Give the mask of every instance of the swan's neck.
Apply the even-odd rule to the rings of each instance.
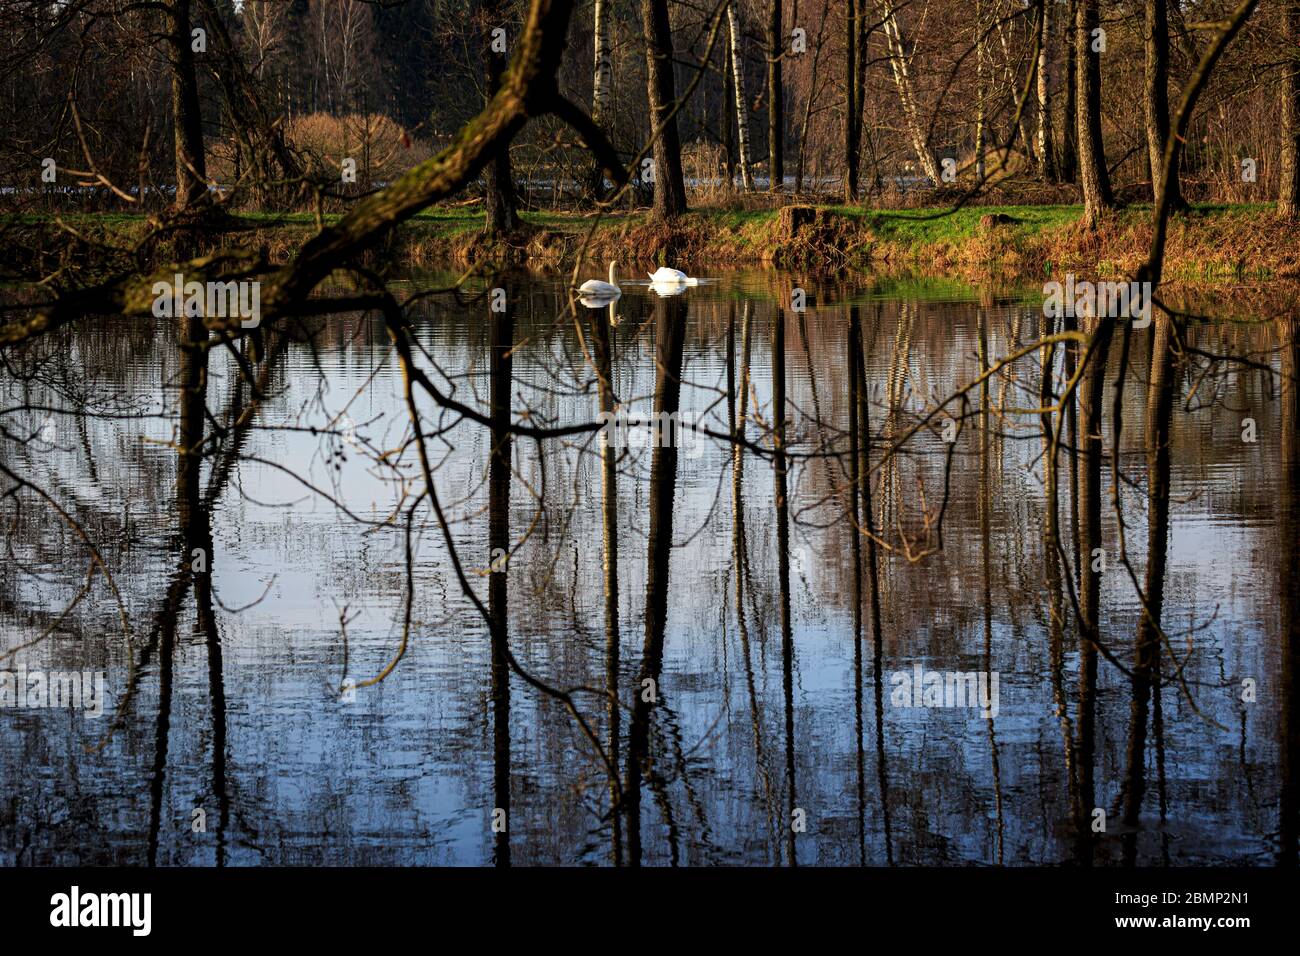
[[[609,267],[609,283],[611,286],[616,285],[616,265],[612,262]]]

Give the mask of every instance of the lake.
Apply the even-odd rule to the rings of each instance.
[[[29,346],[1,368],[0,500],[5,553],[0,569],[0,670],[102,674],[102,717],[71,706],[0,706],[0,864],[353,864],[1272,865],[1296,858],[1300,773],[1300,694],[1295,685],[1300,484],[1295,322],[1194,321],[1172,344],[1167,321],[1115,328],[1101,387],[1101,431],[1071,467],[1069,416],[1059,417],[1058,509],[1048,508],[1042,406],[1056,401],[1068,376],[1067,339],[1055,342],[1046,394],[1039,337],[1065,327],[1044,317],[1040,293],[764,271],[701,271],[717,280],[670,296],[629,283],[614,309],[571,307],[565,278],[511,272],[448,294],[454,275],[424,274],[394,288],[435,290],[409,307],[414,365],[445,401],[412,386],[438,511],[425,491],[401,365],[381,315],[354,313],[292,323],[233,349],[213,345],[203,378],[172,321],[87,320]],[[1091,497],[1102,554],[1074,535],[1073,502],[1089,494],[1088,447],[1101,485]],[[1159,564],[1160,633],[1140,627]],[[1096,629],[1085,628],[1090,580],[1096,585]]]

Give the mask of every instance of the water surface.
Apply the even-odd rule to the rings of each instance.
[[[243,356],[265,398],[240,422],[253,390],[225,348],[211,349],[204,416],[184,412],[186,363],[174,323],[87,320],[14,356],[1,374],[0,461],[29,483],[2,501],[5,557],[0,567],[0,667],[105,672],[105,715],[96,721],[70,709],[0,710],[0,863],[13,864],[607,864],[639,858],[644,864],[1270,864],[1295,859],[1297,770],[1295,696],[1297,447],[1292,323],[1194,323],[1174,368],[1168,427],[1169,516],[1158,688],[1142,703],[1131,678],[1147,568],[1153,327],[1128,335],[1116,506],[1110,454],[1123,332],[1116,332],[1105,384],[1100,506],[1102,547],[1096,685],[1083,666],[1073,578],[1046,545],[1040,351],[1033,351],[912,430],[937,404],[998,360],[1050,331],[1038,298],[757,271],[729,274],[670,299],[627,285],[610,334],[612,396],[632,415],[680,407],[679,420],[716,435],[685,434],[673,448],[619,447],[611,483],[596,429],[504,442],[503,421],[544,429],[593,424],[601,410],[601,309],[570,311],[563,280],[520,274],[497,277],[509,309],[494,314],[485,295],[433,295],[412,309],[418,365],[462,410],[417,399],[439,501],[475,602],[467,597],[427,498],[404,397],[404,378],[380,316],[348,314],[302,324]],[[923,671],[998,674],[998,713],[990,720],[971,707],[898,707],[890,676]],[[492,657],[491,616],[520,668],[549,687],[566,691],[621,778],[612,790],[605,762],[565,704]],[[1073,568],[1072,481],[1068,447],[1060,450],[1062,552]],[[207,437],[197,475],[178,464],[177,437],[200,422]],[[857,489],[869,490],[878,570],[873,613],[868,526]],[[853,440],[867,433],[869,481],[854,483]],[[1144,789],[1136,826],[1121,819],[1134,780]],[[865,398],[857,404],[854,330],[860,330]],[[1094,747],[1082,746],[1079,716],[1095,710]],[[618,734],[610,738],[609,687],[618,698]],[[792,288],[808,292],[806,311],[790,309]],[[93,574],[91,540],[112,576]],[[1055,392],[1063,383],[1064,349],[1055,350]],[[783,443],[773,400],[785,390]],[[616,602],[605,601],[609,568],[616,568]],[[725,441],[742,420],[744,446]],[[1093,798],[1079,795],[1088,765]]]

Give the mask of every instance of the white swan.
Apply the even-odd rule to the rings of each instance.
[[[616,266],[615,262],[609,262],[609,281],[605,282],[598,280],[587,280],[577,290],[585,296],[611,298],[621,296],[621,290],[617,284],[616,275]]]
[[[661,285],[677,284],[682,285],[698,285],[699,280],[688,276],[682,271],[666,267],[661,267],[653,273],[649,273],[649,277],[652,284]]]

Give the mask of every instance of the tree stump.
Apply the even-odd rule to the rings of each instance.
[[[801,229],[815,222],[817,211],[815,207],[807,205],[786,205],[779,210],[779,232],[785,238],[794,238]]]

